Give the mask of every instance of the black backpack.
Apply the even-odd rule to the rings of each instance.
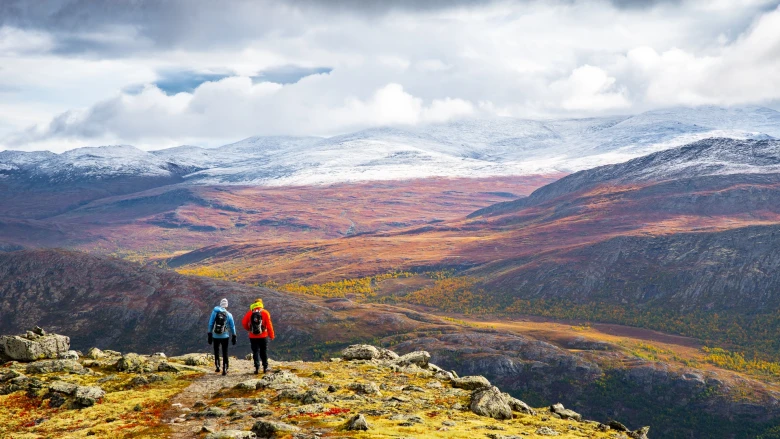
[[[227,320],[227,314],[223,311],[219,311],[215,318],[213,332],[215,334],[223,334],[225,331]]]
[[[250,329],[252,334],[257,335],[262,334],[266,330],[263,322],[262,315],[262,311],[263,310],[259,309],[252,312],[251,319]]]

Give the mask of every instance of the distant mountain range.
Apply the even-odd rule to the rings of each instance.
[[[189,146],[146,152],[127,145],[80,148],[63,153],[6,151],[0,152],[0,180],[34,184],[66,184],[123,179],[152,178],[160,182],[185,182],[195,184],[267,185],[299,185],[378,180],[396,180],[436,176],[453,177],[475,177],[542,174],[570,172],[610,163],[614,163],[709,137],[748,139],[780,137],[780,112],[761,107],[699,107],[651,111],[633,116],[541,121],[507,118],[459,121],[422,127],[398,128],[375,128],[329,138],[309,137],[252,137],[233,144],[211,149]]]

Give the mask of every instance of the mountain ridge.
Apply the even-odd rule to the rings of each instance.
[[[260,185],[323,184],[358,181],[436,177],[478,177],[568,172],[620,161],[708,137],[759,138],[780,137],[780,113],[764,107],[699,107],[648,111],[639,115],[565,120],[536,120],[507,118],[485,119],[468,119],[419,127],[377,127],[327,138],[286,136],[250,137],[215,149],[184,146],[146,152],[127,145],[79,148],[57,155],[0,151],[0,181],[34,179],[58,183],[80,179],[105,179],[132,176],[176,178],[187,184],[245,184]]]

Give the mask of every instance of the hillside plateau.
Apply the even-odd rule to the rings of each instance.
[[[370,342],[405,353],[421,349],[429,351],[433,362],[462,375],[482,374],[511,394],[539,407],[559,402],[596,420],[620,419],[630,423],[651,425],[662,437],[746,437],[769,431],[778,424],[780,389],[771,380],[732,370],[705,359],[696,341],[669,339],[638,344],[639,337],[606,337],[602,331],[563,325],[556,331],[543,331],[551,325],[526,326],[454,319],[387,304],[362,303],[344,298],[326,298],[287,293],[201,277],[189,276],[117,259],[59,250],[0,252],[0,333],[14,333],[44,321],[53,332],[70,332],[74,348],[84,351],[91,347],[151,354],[162,351],[174,356],[210,350],[205,341],[205,315],[221,297],[229,297],[233,312],[239,315],[259,294],[272,314],[278,338],[271,344],[271,357],[278,360],[324,359],[352,343]],[[232,350],[242,357],[249,349],[244,339]]]

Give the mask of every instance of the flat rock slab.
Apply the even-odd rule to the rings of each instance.
[[[20,336],[0,336],[0,357],[5,357],[9,359],[17,361],[28,362],[45,359],[53,359],[68,352],[70,348],[70,337],[54,334],[47,334],[42,336],[33,334],[26,337]]]

